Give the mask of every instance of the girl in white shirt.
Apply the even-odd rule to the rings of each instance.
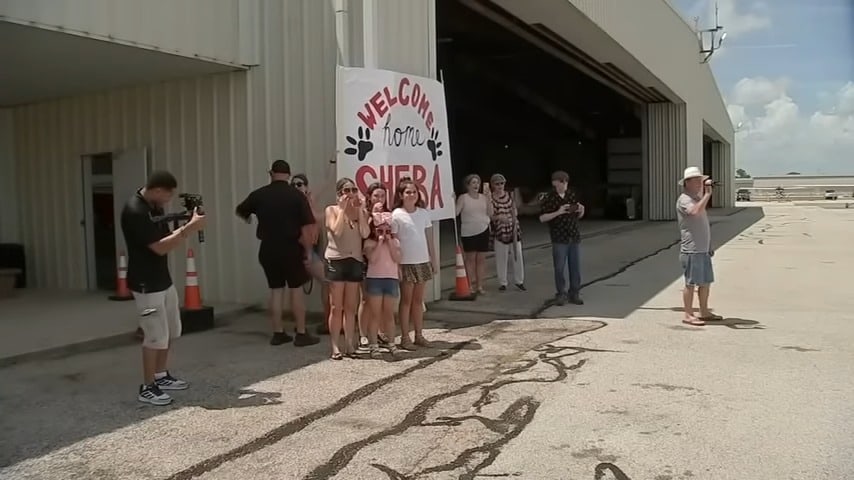
[[[429,342],[423,337],[423,309],[424,293],[426,284],[438,270],[438,265],[433,240],[431,216],[415,184],[411,179],[405,178],[398,184],[392,216],[392,232],[400,240],[401,252],[400,267],[401,295],[398,312],[401,328],[401,348],[414,351],[415,345],[429,347]],[[414,344],[409,334],[411,321],[416,335]]]
[[[481,180],[476,174],[465,177],[464,182],[467,192],[459,196],[456,203],[456,213],[460,218],[460,234],[466,270],[473,290],[480,294],[484,294],[486,254],[490,249],[490,224],[493,213],[493,205],[489,193],[489,189],[485,187],[484,194],[480,194]]]

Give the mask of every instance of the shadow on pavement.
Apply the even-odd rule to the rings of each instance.
[[[467,320],[460,325],[467,325],[470,317],[485,322],[498,317],[508,319],[523,319],[541,317],[570,317],[625,318],[682,276],[678,260],[679,246],[679,231],[675,222],[650,222],[634,230],[598,237],[583,242],[581,251],[584,306],[556,306],[553,301],[554,290],[550,248],[525,252],[527,292],[491,292],[473,302],[454,302],[444,301],[432,304],[428,312],[430,318],[445,323],[451,329],[462,312]],[[765,218],[761,207],[747,207],[732,214],[720,216],[710,215],[712,226],[712,239],[715,250],[720,249]],[[640,276],[634,267],[643,262],[653,262]]]
[[[159,407],[142,404],[135,399],[140,375],[139,346],[129,346],[61,359],[27,363],[0,369],[0,384],[16,388],[0,390],[0,411],[17,413],[0,416],[0,468],[45,455],[81,441],[163,415],[174,415],[188,407],[197,407],[210,412],[238,408],[275,406],[283,403],[283,396],[310,394],[328,400],[328,410],[354,395],[366,395],[399,378],[448,358],[462,350],[478,350],[483,347],[475,340],[466,338],[457,342],[434,339],[431,348],[401,353],[397,359],[386,353],[382,360],[357,359],[329,360],[329,337],[322,335],[320,344],[301,348],[291,345],[269,346],[264,315],[250,315],[226,327],[186,336],[177,343],[175,349],[174,374],[191,382],[191,387],[184,391],[168,392],[175,399],[171,406]],[[319,364],[328,359],[331,369],[337,369],[342,375],[329,375],[330,370]],[[276,378],[288,373],[296,375],[283,382]],[[317,374],[315,368],[323,368],[322,373]],[[0,469],[0,478],[7,473]]]

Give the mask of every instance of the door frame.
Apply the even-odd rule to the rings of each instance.
[[[82,189],[81,194],[83,198],[83,210],[80,224],[83,230],[84,242],[83,246],[86,263],[86,288],[91,291],[97,289],[97,272],[95,250],[94,227],[94,209],[92,196],[93,190],[92,161],[92,157],[99,154],[85,154],[81,156],[81,185]]]

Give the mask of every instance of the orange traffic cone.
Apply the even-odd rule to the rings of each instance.
[[[203,308],[202,305],[200,289],[196,269],[194,254],[192,249],[188,249],[185,285],[184,306],[184,310],[199,310]]]
[[[127,285],[127,260],[124,250],[119,255],[117,273],[116,293],[108,297],[110,300],[117,301],[122,301],[133,300],[133,297]]]
[[[456,262],[455,271],[456,281],[455,292],[450,295],[449,300],[454,301],[472,301],[477,297],[472,294],[464,263],[461,247],[457,244],[456,249]]]

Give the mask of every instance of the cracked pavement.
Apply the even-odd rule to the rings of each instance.
[[[540,318],[467,324],[463,320],[430,326],[438,348],[416,353],[399,362],[366,360],[326,361],[326,345],[303,349],[268,347],[262,317],[253,314],[224,328],[182,338],[175,362],[177,372],[194,382],[190,390],[176,393],[173,407],[157,408],[137,404],[134,393],[139,351],[133,346],[0,369],[0,429],[0,479],[392,479],[396,480],[513,478],[539,480],[837,479],[854,476],[854,415],[849,407],[854,396],[854,335],[852,283],[854,212],[776,205],[715,219],[714,240],[729,240],[715,254],[717,279],[711,302],[724,321],[702,328],[680,325],[678,263],[664,224],[596,240],[588,255],[616,248],[630,235],[652,255],[629,266],[622,260],[584,290],[586,305],[547,308]],[[544,266],[528,274],[551,275]]]

